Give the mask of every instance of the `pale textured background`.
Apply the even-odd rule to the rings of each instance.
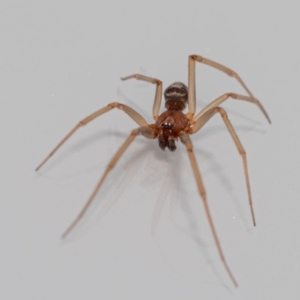
[[[207,299],[274,299],[300,299],[300,243],[299,126],[300,70],[299,15],[300,5],[298,1],[144,1],[1,1],[0,6],[0,248],[0,299]],[[124,102],[138,110],[150,121],[154,92],[154,86],[135,81],[121,82],[118,78],[137,72],[159,78],[167,85],[175,81],[187,81],[187,57],[194,52],[222,63],[237,71],[266,108],[273,122],[271,127],[254,105],[229,101],[224,105],[248,154],[250,175],[258,227],[252,229],[241,160],[220,118],[216,116],[193,140],[207,190],[211,208],[226,257],[239,283],[239,289],[234,288],[221,263],[211,236],[184,148],[179,144],[176,153],[162,152],[154,141],[138,138],[112,173],[97,198],[94,207],[65,243],[60,241],[60,235],[77,214],[90,194],[112,154],[136,125],[120,111],[113,111],[78,132],[38,175],[34,173],[35,167],[65,134],[83,117],[113,101]],[[234,80],[215,70],[199,65],[197,69],[197,99],[199,108],[225,92],[244,92]]]

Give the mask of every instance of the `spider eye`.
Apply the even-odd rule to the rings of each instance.
[[[160,126],[162,126],[162,128],[167,129],[171,129],[175,126],[171,123],[164,123]]]

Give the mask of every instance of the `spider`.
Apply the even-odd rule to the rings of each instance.
[[[158,139],[159,146],[163,151],[167,148],[171,151],[175,151],[176,147],[175,142],[179,140],[183,143],[186,148],[200,196],[201,196],[211,231],[221,260],[229,276],[236,287],[238,286],[237,282],[233,275],[225,258],[215,227],[209,207],[203,182],[193,149],[193,144],[189,136],[196,133],[216,114],[220,114],[242,158],[250,209],[253,225],[256,226],[255,217],[253,207],[247,163],[246,153],[231,123],[228,118],[225,110],[219,105],[230,98],[237,100],[247,101],[256,104],[270,123],[272,123],[266,111],[258,99],[256,99],[247,87],[239,75],[230,69],[218,63],[198,55],[190,55],[188,59],[188,86],[180,82],[176,82],[170,85],[164,92],[166,110],[161,115],[159,112],[162,96],[162,81],[139,74],[135,74],[122,78],[122,80],[135,79],[145,81],[156,85],[156,90],[153,108],[152,112],[154,120],[154,124],[149,124],[140,114],[130,107],[124,104],[114,102],[88,116],[79,122],[61,141],[40,164],[36,169],[37,172],[47,161],[80,127],[84,126],[101,115],[115,108],[122,110],[140,126],[130,132],[131,133],[113,157],[106,168],[101,178],[90,197],[78,215],[62,235],[64,239],[81,219],[91,204],[107,176],[116,164],[127,148],[139,134],[149,139]],[[234,93],[225,93],[207,105],[196,116],[195,68],[196,62],[204,64],[219,70],[236,79],[246,91],[248,95],[242,95]],[[188,113],[182,112],[188,106]]]

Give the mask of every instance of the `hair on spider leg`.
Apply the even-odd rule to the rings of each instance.
[[[134,79],[140,80],[154,84],[156,87],[152,112],[154,123],[150,124],[139,113],[129,106],[116,102],[109,103],[106,107],[99,109],[79,122],[59,143],[41,163],[36,169],[37,172],[59,148],[80,128],[86,125],[98,117],[116,108],[126,113],[131,119],[137,123],[139,127],[132,130],[127,138],[113,156],[99,181],[95,187],[91,195],[80,212],[63,234],[63,239],[67,236],[83,217],[92,203],[106,178],[110,172],[115,166],[121,157],[137,136],[141,135],[148,139],[158,139],[159,146],[162,150],[169,151],[176,151],[176,142],[180,142],[185,146],[195,179],[199,194],[202,201],[210,229],[222,263],[233,284],[237,287],[238,285],[227,262],[214,224],[212,215],[209,207],[205,188],[190,136],[196,133],[216,114],[220,116],[232,139],[242,159],[249,204],[253,225],[256,226],[251,192],[246,153],[238,137],[234,128],[229,120],[226,111],[220,105],[224,102],[230,99],[249,102],[257,105],[270,124],[271,122],[269,116],[259,100],[254,96],[237,73],[223,65],[198,55],[190,55],[188,59],[188,86],[180,82],[176,82],[167,87],[164,94],[165,100],[165,111],[161,113],[159,111],[161,106],[162,94],[162,82],[158,79],[139,74],[130,75],[122,78],[122,80]],[[196,116],[196,95],[195,70],[196,62],[207,65],[220,71],[235,79],[242,86],[245,91],[246,95],[242,95],[234,93],[225,93],[208,104]],[[184,113],[183,111],[187,106],[188,112]]]

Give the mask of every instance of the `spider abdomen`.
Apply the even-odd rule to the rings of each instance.
[[[175,82],[166,89],[164,93],[165,101],[166,101],[165,106],[167,109],[184,110],[186,106],[188,98],[188,89],[186,85],[180,82]]]

